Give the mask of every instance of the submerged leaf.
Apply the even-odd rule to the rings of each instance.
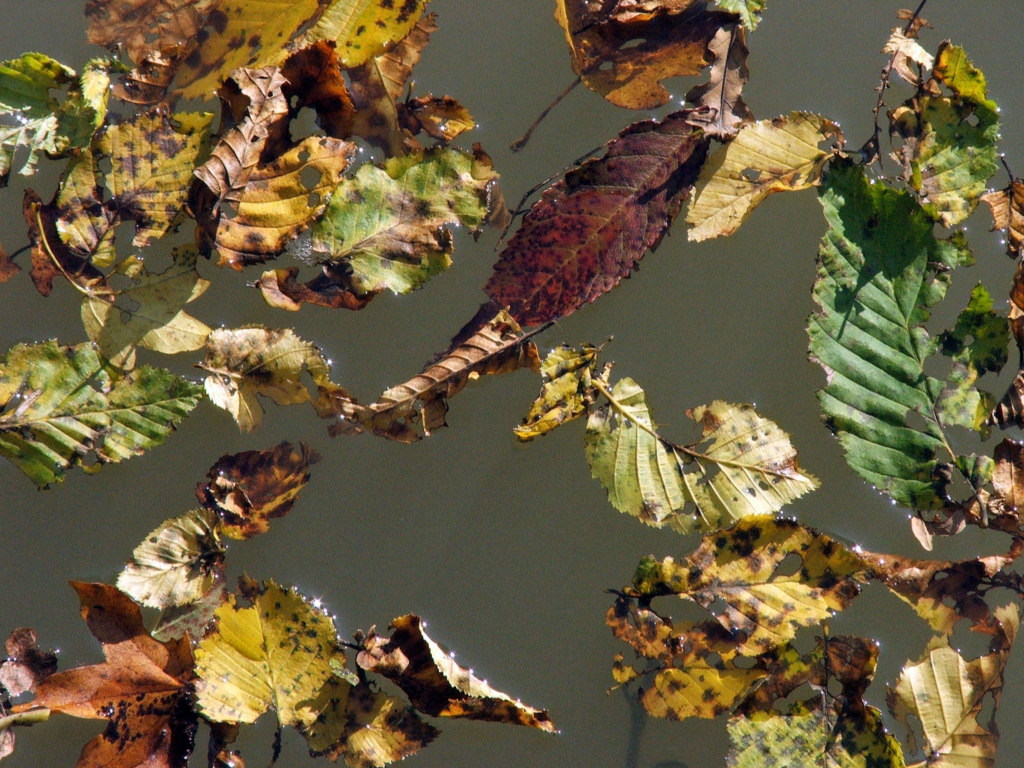
[[[200,387],[160,369],[145,366],[119,378],[105,365],[92,344],[61,348],[55,341],[31,345],[20,344],[10,349],[0,366],[0,451],[42,488],[63,479],[66,468],[92,460],[97,463],[89,469],[97,469],[105,463],[122,461],[158,445],[196,405],[203,394]]]
[[[220,541],[218,528],[219,518],[215,513],[199,509],[167,520],[149,534],[133,552],[131,559],[117,579],[118,588],[143,605],[161,609],[193,602],[209,592],[222,569],[224,552]]]
[[[631,271],[647,250],[656,248],[687,197],[707,150],[708,140],[688,124],[689,111],[671,113],[660,122],[642,121],[627,128],[609,144],[604,157],[588,161],[566,174],[565,178],[544,192],[501,254],[485,289],[497,307],[508,307],[512,316],[524,326],[537,325],[563,317],[615,287]]]
[[[686,220],[692,226],[688,233],[689,240],[698,241],[734,233],[757,205],[772,193],[805,189],[818,183],[823,166],[832,153],[819,148],[819,144],[830,139],[841,141],[841,132],[836,124],[820,116],[808,113],[794,112],[788,116],[759,121],[741,128],[734,139],[712,154],[704,165],[695,187]]]

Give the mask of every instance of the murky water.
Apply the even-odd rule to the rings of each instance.
[[[309,408],[272,408],[261,430],[243,437],[226,415],[205,402],[161,448],[92,477],[75,471],[62,486],[42,494],[8,464],[0,465],[0,631],[31,624],[45,646],[59,646],[64,667],[100,661],[99,648],[82,624],[68,579],[112,581],[137,542],[160,521],[194,506],[194,484],[223,453],[271,447],[281,440],[306,441],[324,455],[296,509],[259,538],[231,546],[231,571],[293,585],[330,606],[344,635],[410,611],[426,617],[432,634],[495,686],[549,711],[562,732],[557,736],[497,725],[443,721],[438,741],[407,762],[413,766],[717,766],[725,752],[724,723],[648,721],[630,763],[630,708],[620,694],[608,695],[611,656],[623,650],[603,624],[611,589],[625,584],[641,555],[685,555],[697,541],[650,529],[614,511],[588,472],[580,423],[524,447],[510,434],[537,392],[535,377],[521,373],[472,386],[452,401],[448,429],[412,447],[366,437],[330,439]],[[853,476],[819,419],[814,390],[824,382],[820,370],[806,361],[806,319],[821,217],[813,192],[772,197],[732,239],[689,245],[680,226],[631,280],[545,333],[540,346],[615,339],[606,349],[618,372],[640,381],[667,435],[690,441],[684,409],[717,398],[751,402],[790,433],[806,467],[822,478],[822,488],[791,508],[799,519],[875,550],[921,555],[904,516]],[[580,87],[543,123],[524,152],[514,155],[506,148],[573,78],[550,0],[433,0],[440,26],[416,71],[416,91],[456,96],[480,123],[467,141],[480,141],[495,160],[509,202],[645,115],[612,108],[599,96]],[[493,260],[494,232],[476,242],[459,235],[453,269],[410,297],[381,297],[360,313],[306,309],[296,315],[269,310],[241,275],[202,265],[215,286],[191,307],[209,324],[287,326],[321,346],[334,364],[334,378],[365,399],[407,378],[475,312]],[[751,79],[744,97],[757,118],[810,109],[838,120],[854,147],[868,137],[883,46],[899,2],[774,2],[749,42]],[[1024,100],[1018,70],[1024,15],[1018,2],[963,3],[931,0],[924,14],[937,28],[924,39],[931,50],[946,36],[963,45],[986,76],[1004,119],[1004,150],[1013,169],[1024,173]],[[85,43],[80,2],[69,0],[1,0],[0,60],[38,49],[78,68],[97,51]],[[0,288],[0,351],[22,340],[82,341],[77,294],[65,284],[42,300],[24,273]],[[882,641],[875,705],[906,659],[919,654],[929,633],[908,607],[871,589],[831,629],[875,636]],[[100,724],[59,717],[20,735],[10,766],[70,766]],[[968,222],[980,266],[957,276],[951,305],[962,306],[973,283],[982,278],[1002,298],[1012,272],[982,212]],[[1018,648],[1007,677],[999,767],[1021,764],[1024,738],[1013,722],[1024,701],[1024,665]],[[0,190],[0,242],[13,251],[25,241],[19,201],[26,183],[49,197],[60,168]],[[1000,550],[1004,540],[975,534],[940,544],[935,556],[950,557]],[[249,766],[267,761],[272,730],[268,717],[241,742]],[[300,737],[287,732],[280,766],[310,765]],[[146,361],[191,373],[190,362],[151,356]],[[692,79],[671,84],[677,100],[697,81]]]

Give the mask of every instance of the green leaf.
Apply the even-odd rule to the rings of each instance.
[[[198,600],[211,590],[223,563],[224,550],[221,544],[218,530],[220,519],[216,513],[201,509],[197,509],[167,520],[149,534],[134,550],[131,559],[119,576],[117,584],[118,588],[143,605],[162,609],[186,604]]]
[[[383,170],[369,164],[363,165],[353,178],[344,180],[333,192],[325,214],[312,228],[312,248],[335,264],[352,268],[349,289],[362,296],[387,290],[402,294],[419,288],[431,277],[448,268],[453,245],[449,226],[461,224],[475,231],[482,225],[488,214],[490,185],[497,177],[488,164],[470,154],[451,149],[435,149],[423,154],[390,159]]]
[[[767,0],[716,0],[716,5],[724,11],[735,13],[739,15],[742,25],[753,31],[761,19]]]
[[[687,411],[687,415],[702,425],[702,443],[691,447],[675,445],[658,436],[642,389],[631,378],[623,378],[609,392],[600,382],[596,386],[611,402],[590,411],[586,434],[586,452],[593,476],[607,489],[612,506],[655,526],[669,525],[682,532],[722,528],[745,516],[770,513],[816,488],[819,481],[799,468],[789,437],[772,422],[758,416],[751,406],[717,402]],[[695,507],[694,513],[685,509],[688,503]]]
[[[29,147],[29,154],[18,172],[26,176],[34,173],[40,154],[59,155],[74,147],[87,147],[93,134],[105,117],[109,76],[105,73],[106,62],[99,60],[88,63],[80,79],[74,70],[41,53],[27,53],[18,58],[0,62],[0,187],[6,185],[16,148]],[[65,86],[69,87],[66,97],[61,101],[51,95],[51,89],[59,89]]]
[[[275,708],[281,725],[305,726],[314,721],[317,713],[308,706],[333,673],[329,662],[332,657],[344,657],[337,643],[335,627],[331,618],[311,606],[307,600],[293,591],[286,591],[272,582],[266,582],[251,607],[238,607],[233,597],[217,610],[218,625],[215,631],[206,636],[196,649],[196,693],[198,709],[213,722],[253,722],[271,707]]]
[[[54,341],[33,344],[20,344],[9,350],[0,368],[0,451],[41,487],[63,480],[66,468],[92,460],[96,462],[90,470],[137,455],[162,442],[179,421],[193,409],[203,395],[201,387],[162,370],[144,366],[121,378],[105,366],[92,343],[62,348]]]
[[[950,269],[971,259],[960,238],[940,242],[932,235],[932,222],[911,196],[879,184],[869,184],[861,169],[835,163],[824,181],[820,199],[828,226],[819,251],[818,275],[812,295],[820,310],[809,318],[810,354],[825,370],[828,384],[818,393],[826,421],[845,448],[847,461],[858,474],[900,503],[919,509],[939,508],[944,504],[946,481],[938,470],[937,454],[943,453],[952,459],[937,406],[945,384],[925,372],[925,362],[936,350],[937,342],[923,327],[932,307],[945,296]]]
[[[584,345],[578,350],[561,344],[551,351],[541,364],[542,387],[540,393],[522,424],[514,428],[515,435],[524,442],[545,434],[559,426],[577,418],[586,412],[588,402],[592,397],[592,377],[599,349],[592,345]]]

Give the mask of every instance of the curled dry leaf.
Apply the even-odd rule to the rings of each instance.
[[[1019,258],[1024,252],[1024,181],[1014,178],[1006,188],[987,193],[979,199],[990,208],[993,219],[993,230],[1000,229],[1005,231],[1007,236],[1006,249],[1007,255],[1013,258]]]
[[[733,24],[721,27],[708,45],[709,52],[714,55],[709,81],[693,88],[686,94],[686,100],[696,106],[706,108],[692,112],[691,123],[700,127],[708,134],[722,140],[730,139],[736,134],[742,124],[752,121],[753,117],[742,99],[742,90],[750,75],[745,61],[749,52],[746,46],[744,29],[737,25]]]
[[[561,344],[551,351],[540,365],[542,384],[540,393],[522,424],[514,428],[515,435],[522,441],[531,440],[585,414],[594,397],[592,378],[600,349],[592,345],[584,345],[578,350]]]
[[[902,27],[895,27],[882,51],[892,55],[893,67],[905,81],[916,87],[922,83],[921,70],[931,70],[934,64],[934,57],[923,48],[914,37],[905,35]]]
[[[387,676],[406,693],[415,708],[429,715],[474,719],[525,725],[551,732],[555,729],[546,712],[529,707],[494,689],[454,662],[451,656],[423,631],[422,619],[412,614],[394,619],[390,626],[392,633],[390,639],[371,634],[364,642],[364,648],[356,659],[361,668]]]
[[[222,456],[210,469],[207,475],[209,481],[197,483],[196,494],[205,508],[219,515],[221,519],[220,531],[231,538],[246,539],[269,530],[270,520],[287,515],[309,478],[309,467],[320,460],[319,454],[302,442],[296,447],[286,441],[267,451],[250,451]]]

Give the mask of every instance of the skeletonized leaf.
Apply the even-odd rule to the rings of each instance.
[[[453,658],[423,631],[421,618],[411,614],[397,618],[391,622],[392,636],[388,638],[370,635],[356,661],[362,668],[388,677],[405,692],[416,709],[430,715],[474,719],[525,725],[551,732],[555,729],[546,712],[529,707],[494,689],[454,662]]]
[[[707,134],[723,140],[733,138],[743,123],[750,122],[753,118],[742,98],[742,90],[749,77],[746,61],[748,53],[743,29],[737,25],[722,26],[708,45],[708,51],[715,56],[708,82],[693,88],[686,94],[686,100],[698,107],[707,108],[709,115],[696,110],[691,118],[692,123],[703,128]]]
[[[1001,229],[1006,231],[1007,235],[1006,251],[1008,256],[1015,258],[1021,255],[1024,250],[1024,181],[1014,178],[1007,187],[981,196],[980,201],[989,206],[993,217],[993,229]]]
[[[197,350],[202,347],[211,331],[209,327],[183,310],[184,305],[198,298],[209,287],[209,281],[199,277],[196,267],[198,255],[194,248],[180,248],[173,251],[173,263],[162,273],[153,274],[143,269],[141,274],[133,277],[131,286],[121,289],[92,289],[82,301],[81,314],[86,333],[97,345],[101,354],[114,365],[126,369],[134,368],[137,346],[168,354]]]
[[[20,344],[10,349],[0,366],[0,453],[11,461],[41,487],[63,480],[65,469],[92,458],[98,463],[88,469],[98,469],[105,463],[122,461],[160,444],[182,418],[194,408],[203,394],[200,387],[165,371],[144,366],[120,378],[108,369],[91,343],[65,348],[51,341],[32,345]]]
[[[734,233],[757,205],[772,193],[805,189],[818,183],[823,166],[832,153],[819,147],[821,141],[843,140],[839,127],[828,119],[810,113],[794,112],[787,116],[761,121],[741,127],[735,138],[720,148],[708,158],[697,181],[686,219],[691,226],[687,237],[693,242]]]
[[[591,379],[599,350],[592,345],[585,345],[578,350],[562,345],[552,350],[539,366],[542,380],[541,391],[522,424],[514,428],[515,435],[523,442],[545,434],[559,426],[583,415],[586,411],[593,387]]]
[[[312,247],[317,257],[329,260],[339,272],[351,272],[348,288],[359,296],[386,290],[403,293],[418,289],[428,278],[450,267],[453,244],[449,226],[462,224],[472,231],[478,230],[487,218],[490,207],[490,190],[497,177],[487,157],[449,149],[435,149],[422,154],[390,159],[383,170],[365,163],[352,178],[343,180],[333,191],[325,212],[312,229]]]
[[[161,609],[193,602],[210,591],[223,564],[224,551],[220,541],[218,529],[219,519],[216,514],[201,508],[167,520],[151,532],[133,552],[131,559],[119,576],[117,584],[118,588],[143,605]]]
[[[894,714],[905,721],[911,714],[920,720],[929,755],[929,763],[938,766],[989,767],[994,766],[998,734],[994,727],[994,716],[1003,682],[1003,674],[1019,623],[1018,608],[1013,604],[997,610],[1003,630],[1003,636],[989,655],[968,661],[950,647],[946,636],[933,637],[920,661],[905,666],[896,687],[890,691],[889,704]],[[986,725],[979,722],[978,718],[989,694],[993,701],[993,722]]]
[[[251,607],[239,607],[233,597],[217,610],[218,627],[202,640],[196,650],[197,706],[204,716],[215,722],[252,722],[273,706],[282,725],[306,726],[317,716],[308,706],[332,674],[330,658],[345,659],[338,645],[333,621],[294,591],[287,591],[268,581],[260,590]]]
[[[307,370],[321,394],[334,388],[329,379],[329,366],[319,350],[311,343],[303,341],[289,329],[267,329],[259,326],[236,329],[215,329],[206,341],[206,360],[198,366],[210,373],[203,383],[212,402],[231,413],[242,431],[252,431],[262,422],[263,410],[257,395],[269,396],[279,406],[311,401],[310,393],[300,378],[303,371]]]
[[[510,314],[524,326],[542,324],[567,315],[615,287],[629,273],[647,250],[656,248],[686,199],[707,150],[708,140],[688,124],[689,111],[671,113],[660,122],[646,121],[633,124],[608,144],[605,156],[583,163],[542,194],[502,253],[485,288],[497,307],[509,307]]]
[[[612,506],[655,526],[669,525],[682,532],[722,528],[746,516],[776,512],[788,503],[818,487],[817,479],[801,470],[788,436],[772,422],[758,416],[751,406],[717,402],[688,411],[688,415],[702,426],[702,443],[692,446],[673,445],[658,435],[642,389],[629,377],[619,380],[611,391],[603,391],[610,403],[590,410],[586,435],[586,452],[593,476],[607,489]],[[692,503],[696,511],[685,509]]]
[[[424,371],[408,381],[385,391],[377,402],[364,406],[351,401],[341,403],[341,417],[330,429],[332,435],[369,430],[375,434],[402,442],[409,443],[428,436],[435,430],[446,426],[447,399],[458,393],[468,381],[483,375],[506,373],[525,367],[536,370],[540,362],[536,346],[507,313],[502,311],[479,331]]]
[[[197,484],[196,493],[204,507],[219,515],[222,521],[220,531],[231,538],[246,539],[269,530],[270,520],[287,515],[309,478],[309,466],[321,460],[318,453],[301,442],[297,447],[283,441],[273,449],[265,451],[249,451],[220,457],[207,473],[208,481]]]
[[[674,594],[709,608],[714,602],[723,606],[714,618],[728,631],[740,633],[738,646],[742,652],[755,655],[794,637],[798,628],[818,623],[849,604],[859,591],[858,581],[867,569],[865,562],[828,537],[790,521],[777,521],[764,515],[743,519],[730,529],[704,538],[699,548],[684,560],[646,558],[638,565],[633,587],[637,595],[648,598]],[[778,571],[778,566],[790,555],[800,556],[802,566],[794,573]]]

